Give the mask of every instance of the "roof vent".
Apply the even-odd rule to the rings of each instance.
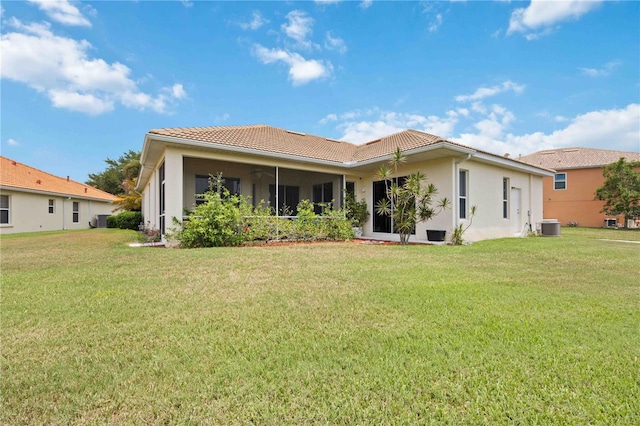
[[[504,158],[510,158],[510,154],[509,153],[505,153],[504,156]]]
[[[287,130],[287,133],[294,134],[302,136],[306,136],[306,134],[305,133],[289,130]]]
[[[66,178],[67,182],[69,182],[70,178],[68,175]]]
[[[87,193],[87,189],[85,186],[84,191],[86,193]]]
[[[335,142],[339,143],[342,142],[342,141],[330,138],[324,138],[328,141]]]
[[[15,165],[13,166],[17,165],[16,161],[12,161],[12,165]]]
[[[42,183],[40,179],[39,178],[36,182],[36,184],[41,184]]]

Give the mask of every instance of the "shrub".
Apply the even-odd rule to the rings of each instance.
[[[110,228],[128,229],[133,230],[139,230],[139,225],[142,221],[142,213],[138,211],[126,211],[120,213],[116,215],[112,215],[107,217],[107,227]]]
[[[337,240],[348,240],[354,238],[350,220],[346,218],[344,210],[333,210],[330,204],[323,206],[323,216],[315,215],[313,203],[308,200],[302,200],[297,207],[297,217],[291,219],[275,216],[271,208],[262,200],[256,207],[252,206],[247,197],[228,194],[228,190],[222,185],[222,179],[219,175],[211,179],[211,189],[203,195],[205,202],[195,207],[188,215],[181,228],[170,233],[170,238],[174,238],[180,242],[182,247],[188,248],[201,247],[228,246],[236,245],[246,242],[267,241],[284,239],[292,241]],[[174,219],[175,224],[180,224]]]

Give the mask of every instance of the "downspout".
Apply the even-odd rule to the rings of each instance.
[[[459,210],[459,197],[460,185],[459,178],[460,180],[459,171],[459,167],[461,163],[470,159],[474,155],[470,153],[466,157],[455,162],[454,170],[455,176],[455,184],[454,195],[455,193],[454,205],[458,208],[456,208],[454,213],[455,217],[455,229],[459,226],[460,219]],[[469,201],[467,197],[467,205]]]
[[[279,238],[279,184],[279,166],[275,166],[275,199],[276,221],[276,234],[278,240]]]

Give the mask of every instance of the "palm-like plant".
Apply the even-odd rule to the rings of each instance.
[[[397,148],[388,164],[381,166],[376,176],[385,182],[385,189],[386,197],[378,201],[375,207],[377,215],[386,215],[392,218],[394,229],[399,233],[401,245],[407,244],[411,234],[414,230],[417,223],[431,219],[451,204],[447,198],[440,199],[435,206],[431,206],[437,193],[437,189],[433,183],[428,183],[425,175],[419,171],[408,175],[402,183],[397,177],[399,166],[406,162],[406,158],[399,148]]]

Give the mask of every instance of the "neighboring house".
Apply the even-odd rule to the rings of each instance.
[[[584,148],[566,148],[540,151],[518,159],[523,162],[532,165],[555,170],[555,175],[543,178],[543,189],[544,199],[543,206],[544,218],[558,219],[562,225],[576,224],[588,227],[602,227],[608,225],[623,224],[624,216],[613,217],[607,216],[601,212],[605,202],[595,198],[596,188],[604,184],[603,171],[603,166],[617,161],[623,156],[627,161],[640,160],[640,153]],[[635,222],[630,225],[635,226]]]
[[[471,206],[477,206],[478,212],[465,236],[468,241],[521,235],[542,219],[542,178],[554,176],[551,171],[473,148],[414,130],[403,131],[365,144],[359,145],[263,125],[198,128],[172,128],[152,130],[145,135],[141,158],[142,167],[137,188],[142,194],[142,212],[147,226],[161,230],[162,235],[173,226],[173,219],[183,220],[185,209],[190,209],[199,202],[198,194],[207,191],[207,176],[221,172],[230,191],[252,197],[254,204],[265,200],[282,216],[285,205],[294,213],[298,202],[306,198],[316,203],[334,201],[335,207],[341,207],[344,190],[353,191],[357,199],[365,198],[372,216],[364,227],[364,236],[397,241],[390,218],[374,214],[374,204],[384,195],[384,183],[376,178],[376,171],[390,159],[392,153],[399,147],[407,157],[407,162],[400,168],[403,176],[420,170],[439,190],[437,198],[448,197],[452,207],[426,223],[419,223],[412,241],[427,241],[426,229],[445,230],[449,233],[458,223],[467,223]]]
[[[93,187],[73,181],[68,178],[61,178],[4,157],[0,157],[0,233],[5,234],[27,232],[90,228],[89,222],[98,214],[111,214],[114,208],[113,202],[118,198]]]

